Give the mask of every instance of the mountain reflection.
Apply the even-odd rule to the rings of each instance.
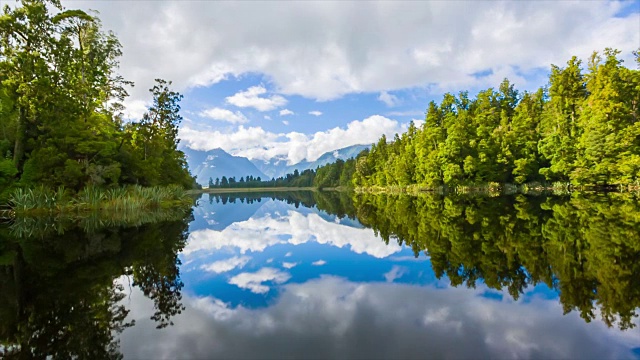
[[[191,217],[190,213],[177,220],[147,224],[136,227],[114,227],[86,231],[79,227],[60,229],[56,231],[37,231],[35,236],[16,236],[16,232],[23,234],[25,223],[18,223],[0,230],[0,358],[84,358],[88,359],[121,358],[117,337],[125,328],[133,326],[134,322],[126,319],[129,312],[121,303],[125,296],[125,287],[134,286],[152,301],[153,312],[150,316],[158,327],[165,327],[171,323],[174,316],[183,310],[181,290],[183,285],[180,279],[178,253],[184,247],[188,234],[186,230]],[[123,284],[115,281],[123,275],[130,275],[133,283]],[[47,227],[33,225],[40,230]]]

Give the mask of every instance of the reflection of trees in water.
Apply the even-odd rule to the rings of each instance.
[[[74,357],[95,359],[120,357],[116,335],[132,324],[126,321],[128,310],[119,303],[125,296],[123,287],[115,282],[121,275],[131,275],[135,284],[154,302],[156,312],[152,318],[162,327],[171,323],[171,317],[182,310],[178,253],[186,244],[188,224],[191,218],[190,212],[184,219],[124,228],[112,228],[88,233],[78,228],[56,235],[15,238],[10,236],[7,228],[0,229],[0,343],[4,348],[0,356],[8,358],[69,358]]]
[[[430,258],[436,277],[448,276],[453,286],[463,284],[473,288],[480,279],[492,289],[506,289],[516,300],[529,285],[543,283],[559,291],[560,299],[565,313],[575,310],[588,322],[594,319],[598,310],[607,326],[616,325],[623,329],[635,326],[632,322],[640,305],[640,209],[635,194],[614,194],[591,196],[577,194],[570,198],[552,198],[519,196],[494,198],[482,197],[443,197],[428,195],[416,197],[396,195],[354,195],[358,221],[372,228],[387,242],[396,241],[412,248],[417,255],[423,250]]]
[[[249,204],[258,203],[265,199],[279,200],[295,206],[297,209],[301,205],[308,208],[316,207],[331,214],[336,215],[341,218],[346,216],[355,219],[355,209],[350,193],[346,192],[330,191],[274,191],[270,192],[244,192],[224,193],[208,193],[208,200],[211,205],[214,202],[223,204],[232,203],[245,203]]]
[[[371,228],[387,243],[391,241],[411,247],[417,255],[422,252],[431,257],[431,264],[437,277],[447,276],[454,287],[463,284],[474,288],[479,280],[491,288],[507,290],[514,299],[518,299],[528,286],[543,283],[559,292],[560,300],[565,312],[578,311],[587,322],[596,318],[598,312],[608,326],[616,325],[623,329],[631,327],[640,303],[640,208],[636,194],[576,195],[572,197],[515,196],[511,197],[461,196],[444,197],[432,194],[423,194],[419,196],[355,194],[316,191],[312,192],[285,192],[210,195],[210,201],[258,201],[265,197],[316,208],[341,217],[348,216]]]

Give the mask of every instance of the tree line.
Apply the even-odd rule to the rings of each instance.
[[[127,89],[132,84],[117,73],[119,58],[122,54],[121,46],[114,33],[103,31],[98,16],[79,10],[66,10],[58,0],[21,0],[18,7],[5,6],[0,18],[0,188],[6,190],[15,186],[29,187],[37,184],[52,187],[63,186],[76,192],[87,186],[109,187],[130,184],[149,186],[175,184],[190,187],[195,183],[188,171],[184,154],[178,150],[178,126],[182,119],[179,113],[182,95],[170,89],[171,82],[158,79],[150,92],[152,104],[142,118],[137,121],[124,121],[122,101],[128,96]]]
[[[250,175],[246,177],[242,177],[238,180],[234,177],[221,176],[223,178],[209,179],[209,188],[252,188],[275,187],[313,187],[321,189],[324,188],[352,188],[352,178],[355,171],[355,159],[352,158],[347,160],[338,159],[336,162],[327,164],[314,169],[306,169],[301,172],[296,168],[293,173],[287,175],[269,180],[263,180],[259,177],[254,177]]]
[[[352,181],[356,187],[418,185],[422,187],[457,186],[492,182],[519,184],[535,182],[564,182],[577,185],[621,186],[640,186],[640,71],[624,67],[618,51],[607,48],[602,54],[594,53],[588,60],[587,71],[583,71],[581,60],[574,57],[563,67],[552,65],[548,85],[533,92],[519,92],[506,78],[497,90],[492,88],[480,92],[472,99],[465,90],[456,96],[447,92],[439,104],[432,101],[427,108],[425,122],[418,128],[412,122],[406,132],[390,141],[383,135],[369,152],[358,155]],[[640,55],[634,52],[636,61],[640,66]]]

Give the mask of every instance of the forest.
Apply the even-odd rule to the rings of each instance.
[[[86,188],[114,188],[134,184],[145,187],[173,185],[189,188],[194,186],[194,179],[189,173],[184,153],[178,150],[178,127],[182,119],[179,113],[182,95],[171,90],[171,82],[158,79],[149,94],[152,104],[142,118],[134,121],[123,118],[123,102],[128,95],[127,88],[134,85],[118,74],[119,58],[122,54],[121,44],[113,33],[104,31],[98,16],[78,10],[65,10],[59,0],[22,0],[17,7],[5,6],[0,17],[0,196],[4,200],[17,188],[31,188],[38,186],[74,193]]]
[[[534,92],[519,92],[506,78],[497,89],[481,90],[473,99],[465,90],[457,95],[446,93],[439,104],[432,102],[427,106],[425,122],[418,128],[412,123],[406,132],[390,141],[383,135],[372,147],[370,152],[358,154],[352,181],[355,187],[417,186],[422,188],[453,187],[487,183],[512,184],[541,183],[551,184],[557,182],[578,186],[616,187],[637,189],[640,185],[640,71],[624,67],[618,50],[607,49],[601,54],[596,52],[589,58],[586,72],[582,67],[582,61],[574,57],[563,67],[552,65],[548,85]],[[636,63],[640,67],[640,53],[634,52]]]

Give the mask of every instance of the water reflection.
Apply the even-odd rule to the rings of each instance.
[[[512,197],[371,195],[328,192],[276,192],[268,194],[204,195],[191,213],[177,219],[163,218],[134,227],[86,220],[83,227],[17,224],[0,230],[0,347],[6,357],[50,356],[92,358],[213,358],[406,358],[443,357],[466,358],[490,357],[507,358],[637,358],[640,354],[640,333],[637,314],[640,303],[640,211],[636,197],[629,194]]]
[[[636,196],[632,194],[584,195],[577,194],[571,198],[549,197],[474,197],[442,198],[431,196],[412,197],[402,196],[362,196],[357,198],[358,218],[362,223],[373,228],[388,242],[392,239],[411,247],[416,252],[426,250],[437,277],[446,276],[454,287],[463,283],[473,288],[479,280],[494,289],[506,288],[515,300],[528,286],[542,283],[558,292],[565,313],[575,310],[588,322],[598,316],[609,326],[615,325],[625,329],[633,326],[640,303],[640,210]]]
[[[442,358],[477,359],[481,358],[600,359],[614,359],[634,358],[630,349],[638,345],[638,332],[615,333],[601,323],[588,325],[574,313],[563,317],[559,302],[536,297],[527,303],[497,300],[483,296],[487,286],[480,285],[474,290],[461,288],[443,289],[425,286],[378,282],[367,283],[350,281],[343,278],[322,276],[308,281],[283,285],[281,295],[266,307],[255,308],[232,305],[212,296],[186,297],[187,309],[176,321],[176,325],[157,333],[144,317],[134,328],[129,329],[121,344],[123,352],[132,359],[147,358],[222,358],[298,359],[307,358],[407,359]],[[127,304],[134,309],[146,309],[145,301],[134,293]]]
[[[180,279],[178,253],[185,245],[190,214],[183,214],[177,220],[141,225],[137,227],[112,227],[88,232],[79,227],[59,227],[54,231],[24,232],[24,223],[17,223],[10,227],[0,228],[0,345],[0,356],[7,358],[70,358],[75,357],[92,359],[121,358],[117,335],[136,322],[127,317],[129,310],[121,302],[125,297],[125,287],[137,287],[150,301],[151,317],[158,328],[170,325],[173,317],[184,309],[181,297],[182,283]],[[121,275],[129,275],[133,283],[121,284],[116,281]],[[35,226],[41,230],[50,228],[46,226]]]

